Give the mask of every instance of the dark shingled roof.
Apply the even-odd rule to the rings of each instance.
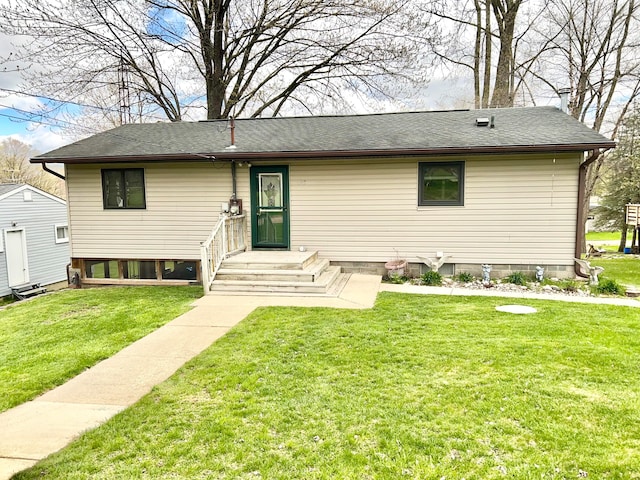
[[[451,153],[541,151],[583,151],[614,146],[613,142],[554,107],[533,107],[529,108],[399,113],[366,115],[241,119],[235,120],[235,148],[230,150],[230,129],[228,120],[193,122],[128,124],[33,158],[33,162],[52,162],[81,163],[105,161],[170,160],[202,160],[204,156],[214,156],[218,159],[247,159],[295,157],[349,157],[370,155],[383,156],[419,154],[423,155]],[[495,127],[476,125],[476,119],[484,117],[495,120]]]

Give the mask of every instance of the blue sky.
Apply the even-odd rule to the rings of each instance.
[[[0,107],[0,141],[10,137],[15,138],[25,143],[29,144],[35,149],[42,153],[56,148],[65,144],[70,143],[70,139],[61,134],[59,129],[50,126],[24,120],[19,120],[25,117],[24,113],[8,108]],[[0,98],[0,101],[4,106],[6,98]]]
[[[32,147],[40,152],[44,152],[58,147],[70,142],[70,140],[62,135],[59,129],[49,126],[29,121],[24,119],[26,115],[22,112],[13,109],[0,106],[0,141],[10,137],[31,145]],[[9,96],[5,97],[5,94],[0,93],[0,105],[14,105],[21,102],[17,102]]]
[[[63,136],[59,129],[51,126],[29,120],[32,116],[25,112],[35,111],[43,103],[36,97],[25,95],[18,95],[14,93],[20,89],[20,76],[15,64],[9,62],[3,64],[0,70],[0,142],[10,136],[30,145],[41,153],[58,147],[70,142],[69,138]],[[7,58],[11,52],[11,39],[0,33],[0,58]],[[43,123],[48,121],[42,118]]]

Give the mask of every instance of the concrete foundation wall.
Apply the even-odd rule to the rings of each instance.
[[[387,271],[383,262],[366,262],[332,261],[331,264],[341,266],[344,273],[358,273],[386,275]],[[530,277],[534,277],[536,270],[536,265],[518,264],[492,264],[491,279],[501,279],[515,272],[521,272]],[[448,277],[457,275],[463,272],[469,273],[477,277],[481,277],[482,273],[482,269],[481,264],[458,264],[450,263],[443,265],[439,271],[443,276]],[[573,266],[561,265],[543,265],[545,278],[557,278],[561,279],[570,278],[575,278]],[[409,263],[405,271],[405,275],[412,277],[418,277],[430,269],[426,265],[417,263]]]

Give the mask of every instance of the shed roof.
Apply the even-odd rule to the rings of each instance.
[[[3,183],[5,184],[0,184],[0,197],[21,187],[24,184],[7,183]]]
[[[235,120],[235,148],[229,148],[231,141],[230,122],[226,120],[191,122],[127,124],[33,158],[32,162],[86,163],[112,161],[197,160],[214,157],[218,159],[249,159],[295,157],[334,157],[420,155],[455,153],[538,151],[582,151],[616,146],[613,142],[555,107],[530,107],[481,110],[436,111],[363,115],[260,118]],[[477,126],[478,118],[493,119],[493,125]]]
[[[20,192],[25,190],[29,190],[37,193],[45,197],[53,200],[59,203],[66,205],[66,201],[61,198],[28,184],[21,184],[8,183],[4,184],[0,184],[0,201],[12,196]]]

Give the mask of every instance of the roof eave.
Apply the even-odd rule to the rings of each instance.
[[[443,147],[420,149],[411,148],[403,149],[336,150],[329,151],[325,150],[274,152],[247,152],[233,151],[225,152],[172,154],[154,155],[67,157],[31,157],[30,162],[35,164],[42,163],[84,164],[99,163],[129,163],[187,161],[202,162],[218,160],[219,161],[273,159],[294,158],[299,159],[377,157],[454,155],[465,154],[491,154],[549,152],[582,152],[599,149],[610,149],[616,146],[615,142],[609,142],[564,144],[540,145],[477,146],[457,147]]]

